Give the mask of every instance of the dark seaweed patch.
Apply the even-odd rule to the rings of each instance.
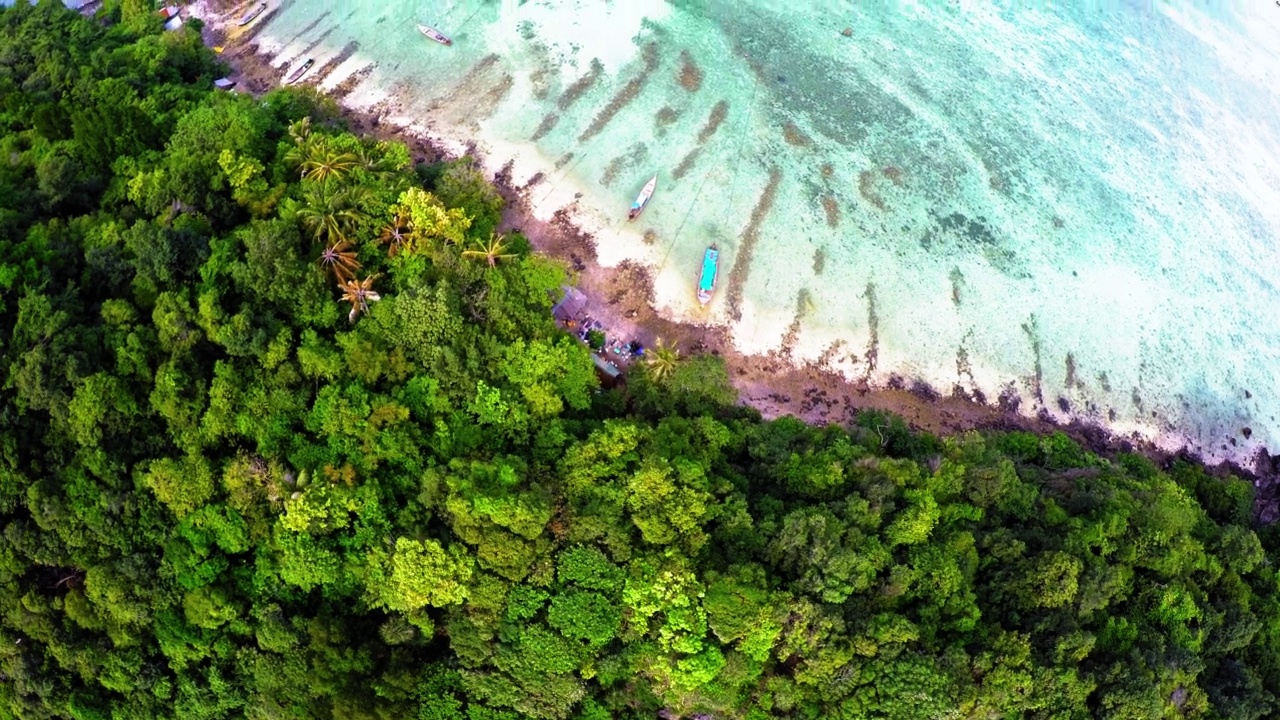
[[[643,72],[626,83],[613,97],[597,115],[593,121],[579,136],[579,141],[584,142],[590,139],[602,131],[623,108],[635,99],[648,81],[658,66],[659,60],[657,44],[651,43],[646,45],[642,53],[644,66]]]
[[[770,172],[769,180],[758,199],[744,231],[731,269],[728,275],[728,289],[726,293],[730,316],[736,321],[741,319],[741,300],[744,286],[748,278],[752,262],[753,251],[759,239],[761,225],[769,213],[776,199],[776,194],[783,176],[780,169],[774,167]]]
[[[972,218],[956,211],[945,215],[929,210],[931,221],[926,227],[919,241],[923,249],[930,251],[945,251],[951,247],[982,255],[996,270],[1014,277],[1028,277],[1015,253],[1005,246],[984,217]]]

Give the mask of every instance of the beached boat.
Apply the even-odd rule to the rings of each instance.
[[[286,84],[291,84],[295,83],[301,79],[314,64],[315,60],[312,58],[308,58],[303,64],[286,79]]]
[[[705,306],[711,299],[715,286],[718,269],[718,248],[713,244],[705,250],[697,293],[698,301]]]
[[[244,26],[250,23],[265,11],[268,7],[268,3],[262,2],[255,8],[246,13],[238,22],[238,26]]]
[[[656,187],[656,182],[657,178],[655,174],[644,187],[633,203],[628,215],[628,220],[633,220],[638,217],[649,201]]]
[[[418,24],[417,27],[422,34],[430,39],[447,46],[451,46],[452,42],[450,38],[434,28],[423,24]]]
[[[158,10],[157,14],[165,21],[163,26],[165,30],[171,31],[176,30],[182,27],[183,22],[180,15],[180,7],[170,5]]]

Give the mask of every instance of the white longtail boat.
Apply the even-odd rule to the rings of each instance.
[[[312,58],[308,58],[299,68],[290,75],[286,81],[286,84],[292,84],[298,82],[314,64],[315,60]]]
[[[633,203],[628,215],[628,220],[633,220],[638,217],[649,201],[655,191],[657,178],[655,174],[644,187]]]
[[[262,2],[255,8],[246,13],[238,22],[238,26],[244,26],[250,23],[265,11],[268,7],[268,3]]]
[[[423,35],[437,42],[447,46],[452,46],[452,41],[450,38],[434,28],[423,24],[418,24],[417,28]]]

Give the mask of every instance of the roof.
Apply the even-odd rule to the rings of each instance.
[[[621,370],[614,365],[609,363],[596,353],[592,353],[591,355],[596,368],[607,375],[611,378],[618,378],[621,374]]]
[[[215,80],[214,83],[215,87],[222,89],[230,89],[236,85],[236,81],[231,80],[225,77]]]
[[[564,296],[552,309],[553,316],[561,320],[573,319],[580,315],[585,309],[587,302],[587,297],[577,289],[569,286],[563,286]]]

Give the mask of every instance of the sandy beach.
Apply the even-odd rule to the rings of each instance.
[[[885,387],[874,387],[865,380],[851,380],[816,363],[797,363],[785,341],[781,349],[766,355],[747,355],[737,351],[725,327],[673,322],[655,311],[652,278],[646,268],[626,261],[612,268],[598,261],[595,239],[578,219],[584,212],[577,198],[556,209],[548,220],[545,206],[535,213],[532,198],[542,178],[537,174],[522,184],[513,180],[512,163],[501,164],[501,158],[485,158],[481,165],[493,171],[493,180],[508,201],[503,230],[523,232],[538,251],[565,262],[588,301],[586,313],[606,327],[611,340],[636,341],[651,347],[658,337],[677,346],[683,355],[709,353],[722,357],[742,402],[769,418],[791,415],[812,424],[847,423],[862,409],[886,410],[902,417],[914,428],[944,436],[975,429],[1025,430],[1038,433],[1061,430],[1095,452],[1138,451],[1164,463],[1179,454],[1162,450],[1138,436],[1122,437],[1096,425],[1055,423],[1045,410],[1035,417],[1020,413],[1017,399],[973,396],[962,388],[934,388],[908,378],[892,377]],[[270,57],[260,52],[254,36],[264,17],[245,30],[230,26],[255,3],[204,0],[187,6],[183,15],[202,18],[206,44],[223,48],[220,57],[231,69],[229,77],[237,83],[234,91],[261,94],[280,84],[283,69],[272,66]],[[415,162],[437,162],[464,154],[481,155],[474,146],[458,148],[404,124],[393,99],[366,109],[354,109],[343,101],[363,77],[359,70],[328,90],[338,101],[352,131],[407,143]],[[1224,464],[1218,469],[1252,476],[1259,489],[1259,511],[1265,521],[1280,516],[1275,486],[1280,473],[1280,459],[1260,450],[1251,468]],[[339,58],[311,71],[302,85],[331,84],[325,77],[347,58]]]

